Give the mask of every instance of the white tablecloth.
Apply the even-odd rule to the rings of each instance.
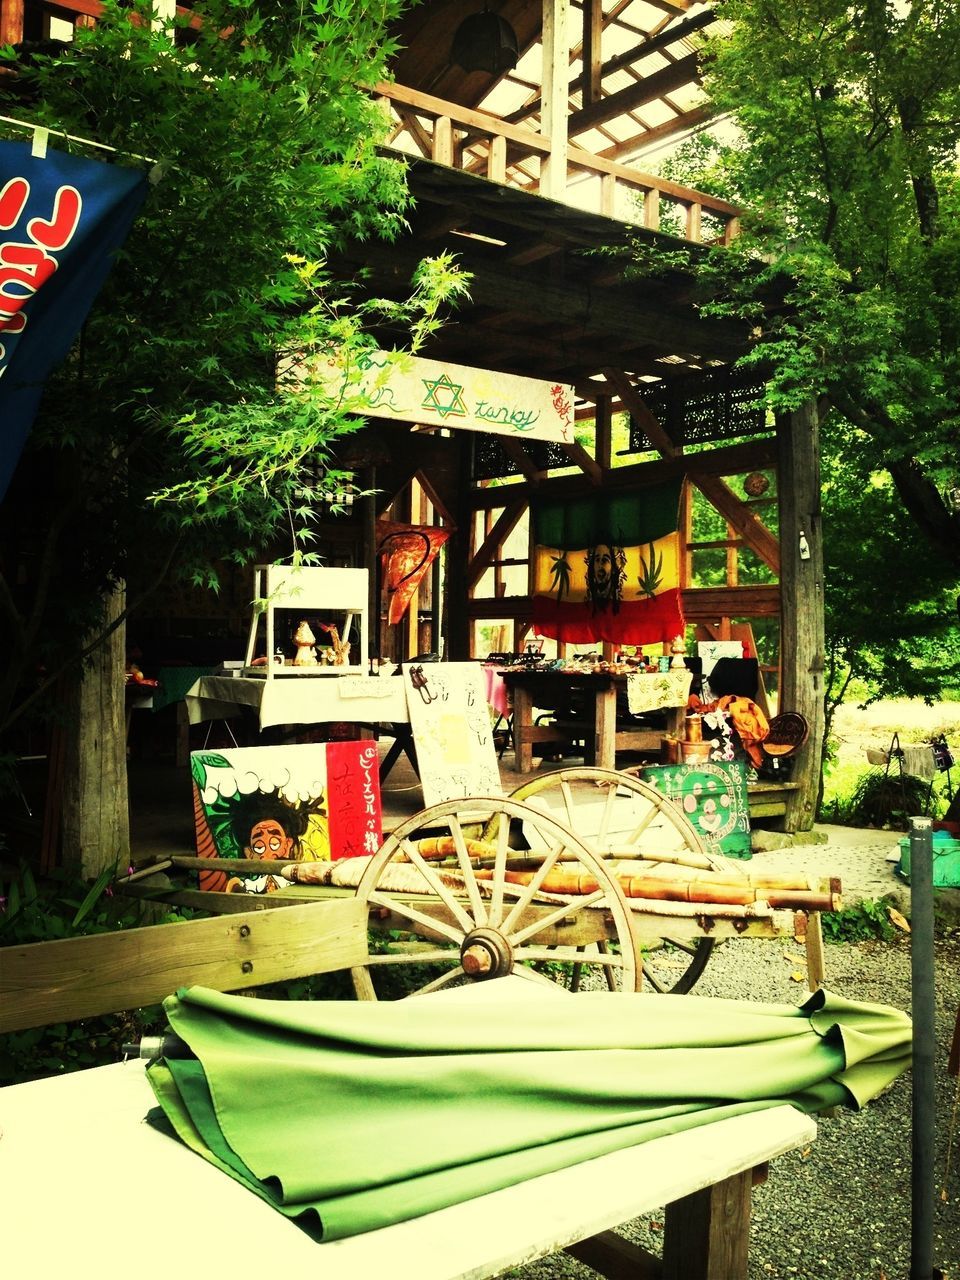
[[[306,676],[263,678],[206,676],[196,681],[184,697],[190,724],[213,719],[225,719],[237,714],[245,705],[258,712],[260,728],[276,725],[340,722],[372,723],[408,723],[405,683],[401,678],[347,675]]]

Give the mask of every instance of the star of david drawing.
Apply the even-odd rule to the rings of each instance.
[[[435,410],[442,419],[451,416],[467,416],[467,410],[463,398],[463,385],[455,383],[444,373],[436,379],[421,379],[428,391],[420,407]]]

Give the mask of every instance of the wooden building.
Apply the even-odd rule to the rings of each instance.
[[[719,20],[710,5],[674,0],[495,0],[487,13],[479,0],[423,0],[398,21],[394,79],[374,90],[392,120],[391,146],[409,157],[410,231],[395,244],[356,244],[338,265],[351,273],[363,266],[373,294],[404,296],[418,260],[451,252],[470,277],[469,295],[422,352],[431,361],[573,388],[574,439],[561,442],[456,428],[454,416],[371,417],[340,459],[377,498],[359,501],[329,527],[337,564],[376,565],[378,517],[444,527],[451,533],[439,567],[398,628],[380,627],[376,650],[397,659],[435,648],[449,658],[484,656],[489,649],[516,651],[532,636],[529,503],[548,496],[639,492],[666,478],[683,477],[681,582],[684,617],[701,638],[750,637],[780,709],[802,713],[812,731],[795,767],[787,828],[807,828],[813,821],[823,727],[823,641],[817,428],[813,408],[774,420],[762,407],[763,382],[734,368],[750,344],[745,328],[699,315],[690,278],[678,269],[636,272],[637,245],[655,260],[684,241],[695,255],[730,242],[738,233],[737,207],[649,174],[664,148],[709,121],[709,109],[699,85],[698,44]],[[98,0],[1,0],[0,37],[6,43],[68,33],[71,23],[96,20]]]

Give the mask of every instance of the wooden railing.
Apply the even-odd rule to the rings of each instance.
[[[421,153],[440,164],[477,173],[503,185],[520,185],[539,194],[537,174],[510,175],[510,169],[528,159],[547,161],[555,156],[550,138],[478,109],[469,109],[402,85],[381,81],[373,91],[396,122],[395,137],[407,132]],[[678,210],[684,239],[703,243],[701,220],[705,213],[723,226],[721,234],[708,241],[729,243],[738,235],[741,210],[728,202],[605,158],[568,143],[566,148],[567,178],[565,202],[580,208],[587,207],[580,198],[584,182],[593,178],[597,192],[591,211],[641,225],[651,230],[660,230],[663,205]],[[631,204],[626,192],[632,197],[636,217],[621,212]],[[676,220],[671,220],[670,231],[676,231]]]

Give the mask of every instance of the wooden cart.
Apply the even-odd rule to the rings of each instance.
[[[517,972],[535,982],[561,980],[575,988],[603,983],[612,989],[687,992],[701,975],[717,940],[736,937],[807,938],[810,989],[823,980],[818,913],[839,906],[839,883],[811,885],[803,877],[765,876],[749,864],[712,855],[683,814],[654,788],[629,774],[594,768],[564,769],[524,784],[510,797],[475,797],[432,805],[399,824],[372,858],[300,864],[230,863],[237,872],[283,870],[292,887],[257,900],[249,895],[156,890],[142,868],[126,890],[219,911],[249,910],[252,905],[279,906],[353,894],[362,901],[373,942],[362,966],[354,966],[355,988],[361,998],[376,998],[376,984],[370,975],[385,967],[416,966],[416,979],[403,987],[429,991],[457,982],[483,980]],[[207,866],[201,859],[174,858],[155,870]]]

